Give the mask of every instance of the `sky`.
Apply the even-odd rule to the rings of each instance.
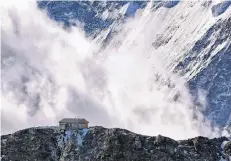
[[[84,117],[90,122],[90,126],[118,127],[127,129],[137,133],[148,135],[162,135],[177,139],[184,139],[201,135],[210,137],[215,135],[209,121],[204,118],[201,112],[204,107],[198,107],[194,104],[185,79],[172,72],[169,66],[173,65],[176,60],[176,56],[171,54],[175,51],[182,51],[186,44],[199,36],[192,33],[190,40],[178,39],[179,35],[175,36],[166,47],[156,51],[152,45],[157,35],[167,38],[168,36],[164,29],[174,21],[171,15],[183,16],[193,12],[197,13],[201,9],[197,7],[179,12],[179,8],[169,10],[161,8],[158,12],[152,13],[148,5],[144,12],[138,12],[134,17],[127,20],[125,24],[117,25],[118,34],[114,36],[109,44],[102,51],[100,41],[96,41],[90,37],[86,37],[82,25],[65,30],[61,24],[53,21],[47,16],[46,12],[38,9],[34,1],[25,1],[18,3],[7,2],[2,5],[1,51],[2,55],[1,84],[1,134],[11,133],[24,128],[39,126],[55,126],[64,117]],[[206,11],[200,11],[205,14],[194,24],[205,22],[210,18]],[[190,16],[180,29],[185,28],[190,21]],[[206,100],[202,93],[201,105],[206,105]],[[189,4],[180,3],[178,7],[187,8]],[[192,25],[186,32],[190,33],[195,30]],[[98,38],[103,36],[108,31],[102,31]],[[178,46],[172,42],[175,41],[182,44]],[[177,25],[178,21],[173,23]]]

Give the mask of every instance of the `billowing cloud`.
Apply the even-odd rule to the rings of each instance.
[[[187,87],[186,80],[175,74],[166,65],[166,53],[171,49],[162,50],[165,54],[160,56],[160,51],[153,50],[153,37],[163,30],[157,28],[161,27],[155,21],[151,21],[154,17],[148,7],[141,15],[141,12],[121,26],[118,26],[118,34],[114,36],[111,42],[106,46],[104,50],[100,50],[100,45],[90,38],[86,38],[84,32],[81,28],[75,27],[65,30],[62,25],[50,20],[46,14],[38,9],[35,2],[26,2],[18,6],[14,4],[3,5],[2,26],[2,89],[1,93],[2,103],[2,132],[7,133],[27,127],[45,125],[57,125],[57,122],[63,117],[74,117],[76,116],[85,117],[89,120],[91,125],[100,125],[108,127],[116,127],[125,128],[141,134],[154,135],[160,134],[178,139],[188,138],[199,135],[212,136],[212,130],[208,121],[204,119],[203,115],[197,111]],[[152,30],[156,27],[156,31]]]

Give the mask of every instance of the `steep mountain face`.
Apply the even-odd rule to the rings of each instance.
[[[208,107],[204,113],[212,120],[217,124],[224,126],[231,123],[230,116],[230,102],[231,97],[229,89],[231,85],[229,80],[231,76],[230,69],[231,71],[231,44],[230,46],[231,38],[231,17],[223,21],[219,21],[214,25],[208,29],[203,38],[196,42],[194,46],[188,54],[184,61],[180,64],[182,68],[181,72],[189,75],[193,75],[193,71],[198,73],[194,76],[189,76],[189,84],[192,91],[196,89],[202,89],[206,92],[207,98],[207,107]],[[194,70],[190,70],[194,68]]]
[[[196,112],[201,112],[213,125],[222,128],[231,124],[231,95],[230,91],[231,65],[231,6],[230,1],[164,1],[146,2],[110,1],[106,2],[86,1],[63,2],[57,1],[38,1],[33,12],[28,11],[24,13],[13,8],[6,15],[4,22],[12,22],[12,26],[2,26],[2,50],[1,61],[2,79],[1,83],[2,87],[1,92],[3,99],[13,104],[11,110],[4,108],[2,117],[4,121],[3,130],[9,127],[17,129],[16,122],[24,120],[15,115],[18,121],[11,122],[8,118],[8,114],[19,110],[26,119],[19,125],[32,126],[27,124],[28,120],[40,120],[33,124],[45,124],[51,120],[50,124],[54,124],[67,113],[71,116],[81,115],[89,118],[91,123],[112,127],[128,128],[133,131],[154,134],[161,133],[165,135],[169,134],[168,130],[158,131],[149,127],[156,127],[161,125],[160,129],[166,129],[170,126],[179,125],[183,133],[186,127],[190,129],[195,129],[194,122],[201,128],[191,135],[204,134],[203,117],[198,123],[196,119],[201,117]],[[81,33],[72,32],[74,26],[82,29],[87,38],[82,41]],[[89,51],[96,44],[97,50]],[[42,10],[45,14],[41,15]]]
[[[171,60],[169,65],[174,66],[174,71],[179,73],[188,80],[190,88],[196,103],[200,99],[197,92],[202,89],[205,93],[207,102],[204,113],[214,124],[223,127],[231,123],[231,109],[230,105],[231,99],[230,86],[231,70],[231,53],[230,49],[231,35],[231,22],[230,1],[226,1],[215,4],[211,2],[202,2],[199,7],[197,3],[190,2],[189,6],[201,12],[200,10],[208,10],[199,16],[203,21],[206,16],[206,12],[211,12],[210,18],[211,16],[217,17],[228,11],[226,18],[220,18],[211,24],[204,22],[203,27],[198,23],[194,30],[196,30],[199,36],[196,38],[192,38],[196,32],[191,30],[192,32],[188,39],[193,40],[187,44],[181,45],[184,49],[188,46],[189,50],[177,51],[182,53],[177,53],[178,60]],[[105,41],[111,38],[113,32],[115,32],[115,25],[119,25],[124,20],[134,15],[138,10],[142,10],[147,6],[147,2],[66,2],[62,3],[56,2],[52,3],[48,2],[42,2],[38,4],[40,8],[46,9],[52,19],[63,22],[66,24],[70,25],[69,21],[74,19],[84,23],[84,29],[88,35],[93,33],[93,31],[98,32],[95,36],[107,28],[111,28],[104,39]],[[180,29],[181,24],[177,22],[178,18],[177,15],[175,15],[175,22],[166,26],[167,28],[162,31],[157,30],[156,37],[153,37],[153,47],[158,50],[158,47],[167,48],[171,45],[172,47],[172,39],[176,42],[182,37],[178,35],[176,39],[173,38],[179,29],[182,35],[186,33],[182,30],[188,30],[186,26]],[[155,1],[151,7],[155,16],[155,11],[163,7],[168,8],[177,7],[179,1]],[[187,9],[188,15],[182,14],[179,19],[183,19],[180,22],[184,23],[190,15],[190,9]],[[108,10],[115,16],[112,18],[107,17],[102,18],[105,14],[109,15]],[[172,52],[166,53],[166,57],[170,56]],[[165,53],[162,53],[164,58]],[[160,27],[166,27],[160,25]],[[67,14],[69,11],[70,15]]]
[[[156,137],[146,136],[133,133],[127,130],[115,128],[116,129],[108,129],[101,127],[92,127],[88,129],[73,131],[60,132],[57,127],[48,127],[44,128],[32,128],[21,130],[12,134],[1,136],[1,161],[14,161],[18,160],[29,161],[47,161],[45,160],[62,161],[85,160],[89,161],[104,160],[119,160],[127,161],[131,160],[136,161],[144,160],[151,161],[149,160],[174,161],[201,161],[205,160],[210,161],[218,161],[225,160],[229,161],[231,158],[231,143],[226,137],[211,139],[203,137],[198,137],[186,140],[177,141],[160,135]]]

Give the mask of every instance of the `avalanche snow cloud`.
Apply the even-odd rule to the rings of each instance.
[[[199,135],[212,136],[214,133],[209,121],[205,119],[201,111],[205,110],[206,104],[206,97],[201,90],[196,104],[187,86],[187,77],[182,77],[172,71],[176,63],[193,45],[217,20],[211,13],[211,6],[203,2],[180,2],[171,7],[163,7],[153,10],[153,2],[148,3],[144,8],[139,10],[131,17],[119,23],[114,22],[110,27],[104,29],[94,36],[86,36],[84,25],[80,22],[75,26],[64,27],[62,23],[51,20],[45,11],[38,8],[36,2],[23,1],[19,3],[4,2],[2,9],[2,29],[1,64],[2,84],[1,93],[2,133],[7,133],[31,126],[54,125],[63,117],[73,117],[77,116],[86,117],[92,125],[101,125],[107,127],[116,127],[125,128],[141,134],[156,135],[160,134],[177,139],[189,138]],[[121,18],[127,10],[126,5],[115,11]],[[102,19],[112,18],[119,19],[106,11],[101,15]],[[109,43],[104,41],[112,30],[114,34]],[[227,11],[217,18],[227,18]],[[223,46],[228,45],[223,42]]]

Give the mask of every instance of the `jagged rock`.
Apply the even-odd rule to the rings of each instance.
[[[226,144],[224,147],[224,153],[230,156],[231,156],[231,141],[230,141],[227,143]]]
[[[231,153],[230,142],[226,143],[223,149],[221,148],[221,144],[228,141],[228,139],[224,137],[220,138],[210,139],[203,137],[198,137],[186,140],[176,141],[167,137],[159,135],[156,137],[146,136],[133,133],[127,130],[116,128],[112,129],[108,129],[101,127],[90,127],[92,128],[75,131],[60,132],[58,128],[31,128],[19,131],[13,134],[5,135],[1,136],[1,150],[2,161],[47,161],[45,160],[54,161],[72,161],[74,160],[101,161],[105,160],[110,161],[138,161],[142,160],[153,161],[159,160],[160,161],[200,161],[204,160],[211,161],[219,161],[222,157],[227,159]]]

